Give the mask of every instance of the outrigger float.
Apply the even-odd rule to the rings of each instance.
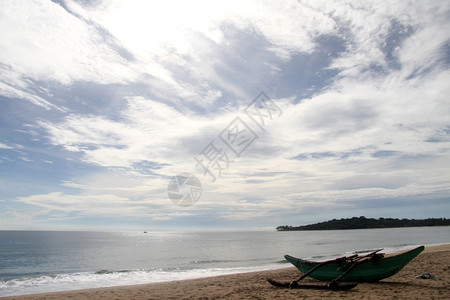
[[[268,278],[267,281],[274,286],[290,288],[311,288],[318,289],[347,290],[356,287],[358,282],[376,282],[391,276],[395,274],[399,271],[415,257],[425,249],[424,245],[397,255],[385,257],[384,254],[380,253],[383,249],[378,249],[368,254],[362,256],[355,254],[321,262],[317,262],[305,260],[288,255],[285,255],[285,259],[291,263],[303,273],[298,279],[291,282],[281,282]],[[324,284],[306,283],[300,283],[301,280],[308,276],[314,279],[328,282]]]

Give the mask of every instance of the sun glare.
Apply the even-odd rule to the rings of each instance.
[[[220,13],[219,8],[213,8],[206,2],[167,1],[151,2],[134,0],[112,4],[106,7],[102,7],[100,13],[102,19],[96,20],[109,29],[114,36],[140,56],[157,55],[164,55],[167,50],[174,50],[181,54],[185,53],[190,50],[191,45],[190,40],[194,32],[199,32],[207,36],[216,42],[220,41],[221,37],[220,33],[217,29],[217,15]]]

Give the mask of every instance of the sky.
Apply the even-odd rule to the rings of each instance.
[[[60,0],[2,0],[0,4],[0,229],[105,230],[273,229],[280,225],[299,225],[355,216],[406,218],[450,217],[450,1],[216,1]],[[191,205],[178,205],[171,195],[187,196]]]

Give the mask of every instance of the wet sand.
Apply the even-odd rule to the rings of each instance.
[[[7,297],[1,299],[124,299],[307,299],[335,299],[339,298],[352,299],[450,299],[450,245],[428,247],[396,275],[376,283],[362,283],[350,291],[341,291],[293,289],[276,288],[266,282],[267,277],[282,281],[290,281],[299,277],[300,273],[296,268],[291,267],[275,270],[246,273],[179,281],[139,285],[79,290]],[[429,273],[441,277],[437,279],[416,279],[416,274]],[[304,279],[309,282],[318,282],[311,279]]]

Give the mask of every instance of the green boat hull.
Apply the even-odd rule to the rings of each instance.
[[[339,281],[356,282],[375,282],[390,277],[398,272],[415,257],[425,249],[424,245],[397,255],[370,260],[357,266],[346,275]],[[309,277],[323,281],[330,281],[338,277],[350,267],[352,263],[344,261],[336,261],[322,266],[310,274]],[[304,274],[319,264],[321,262],[316,262],[304,260],[287,255],[285,255],[286,260],[293,264],[296,267]]]

